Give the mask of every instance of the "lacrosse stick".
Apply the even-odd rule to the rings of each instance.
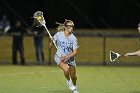
[[[62,53],[58,47],[53,39],[53,38],[50,33],[47,27],[46,28],[46,23],[44,17],[43,16],[43,12],[39,11],[38,11],[34,13],[33,18],[37,19],[42,26],[44,26],[44,27],[46,30],[49,36],[49,38],[51,38],[53,42],[53,43],[56,48],[60,53],[61,57],[65,55],[65,54]]]
[[[47,27],[46,28],[46,23],[44,17],[43,16],[43,12],[39,11],[38,11],[34,13],[33,18],[37,19],[42,26],[44,26],[44,27],[46,30],[49,36],[49,38],[53,39],[51,38],[53,38],[50,33]],[[58,50],[58,48],[54,40],[52,40],[57,50]]]
[[[120,55],[120,54],[113,51],[110,51],[110,61],[112,62],[116,60],[117,58],[122,57],[126,57],[139,56],[138,52],[140,51],[138,51],[131,53],[127,53],[127,56],[126,54],[124,55]]]
[[[113,51],[110,51],[110,61],[113,62],[118,58],[121,56],[122,56],[124,55],[120,55],[120,54]]]

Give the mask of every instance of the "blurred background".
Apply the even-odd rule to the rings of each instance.
[[[32,24],[30,16],[31,17],[32,17],[35,11],[40,10],[44,12],[44,15],[47,22],[47,26],[50,28],[56,27],[54,25],[54,23],[57,21],[63,22],[65,18],[66,19],[72,19],[76,25],[77,28],[109,28],[107,27],[116,28],[136,28],[140,20],[139,18],[140,12],[139,13],[140,7],[140,1],[138,0],[92,0],[58,0],[49,0],[33,1],[35,0],[26,1],[12,0],[14,1],[5,0],[1,0],[0,3],[0,16],[4,15],[2,14],[7,14],[9,19],[12,21],[14,21],[17,17],[25,21],[28,25]]]
[[[124,54],[127,52],[131,52],[139,50],[140,41],[139,40],[139,34],[137,29],[137,25],[140,21],[140,0],[31,0],[27,1],[21,0],[0,0],[0,19],[2,20],[3,15],[7,15],[7,17],[10,22],[11,29],[14,25],[15,20],[19,19],[24,27],[29,31],[33,23],[33,19],[31,18],[35,12],[39,10],[43,12],[46,21],[46,25],[49,29],[53,36],[56,32],[56,26],[55,22],[63,23],[65,19],[70,19],[74,21],[75,25],[75,32],[74,32],[78,39],[79,45],[80,46],[78,54],[76,58],[78,64],[97,65],[95,64],[104,65],[111,65],[109,59],[109,50],[113,50],[122,54]],[[12,59],[12,35],[4,34],[1,29],[0,44],[0,62],[3,64],[7,63],[11,63]],[[27,35],[25,35],[24,44],[24,48],[26,64],[34,64],[36,59],[35,54],[33,42],[33,34]],[[55,64],[53,59],[55,51],[56,51],[54,47],[51,51],[48,47],[49,39],[47,33],[44,34],[44,42],[45,58],[46,64]],[[121,58],[116,60],[117,62],[112,64],[127,65],[139,65],[140,58],[136,57],[132,57],[130,58]]]

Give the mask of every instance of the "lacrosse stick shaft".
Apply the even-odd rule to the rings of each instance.
[[[52,39],[52,37],[47,27],[45,26],[47,25],[43,25],[45,28],[50,38]],[[54,45],[58,51],[58,48],[54,40],[53,41]]]
[[[52,39],[53,43],[57,50],[59,50],[61,54],[61,58],[63,55],[63,54],[58,48],[54,40],[53,40],[51,35],[48,29],[44,23],[43,27],[44,26],[50,38]]]

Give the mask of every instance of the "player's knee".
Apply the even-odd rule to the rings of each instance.
[[[65,69],[64,72],[65,74],[69,74],[69,69]]]

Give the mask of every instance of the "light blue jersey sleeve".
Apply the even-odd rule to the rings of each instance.
[[[76,36],[75,38],[74,36],[73,45],[73,50],[77,49],[79,46],[77,40]]]
[[[57,38],[58,32],[53,36],[54,41],[56,42]]]

